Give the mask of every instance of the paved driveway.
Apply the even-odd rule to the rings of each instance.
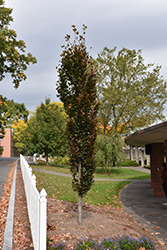
[[[3,186],[6,182],[8,178],[8,174],[9,174],[11,170],[14,165],[14,162],[19,158],[14,157],[8,158],[9,157],[4,158],[6,157],[0,157],[0,199],[3,194],[4,190]]]

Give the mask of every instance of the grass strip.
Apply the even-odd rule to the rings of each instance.
[[[33,172],[36,176],[37,184],[37,188],[40,192],[43,187],[45,189],[47,193],[47,197],[54,198],[54,199],[63,200],[76,203],[78,200],[77,193],[73,191],[71,183],[72,182],[72,178],[43,173],[37,171],[33,171]],[[121,205],[119,201],[119,194],[120,190],[128,184],[131,182],[123,181],[115,181],[111,182],[99,181],[95,181],[95,183],[93,184],[91,189],[87,194],[84,199],[84,202],[92,205],[96,205],[99,206],[104,205],[116,207],[121,207]]]

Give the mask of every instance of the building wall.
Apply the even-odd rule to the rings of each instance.
[[[4,157],[9,157],[13,156],[11,155],[12,139],[12,130],[10,128],[6,128],[8,129],[5,129],[5,134],[4,138],[0,140],[0,146],[3,147],[3,152],[1,156]]]

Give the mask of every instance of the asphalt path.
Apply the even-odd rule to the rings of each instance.
[[[163,206],[163,202],[165,202],[165,197],[155,197],[154,194],[153,190],[151,187],[151,182],[150,178],[145,180],[138,180],[137,182],[133,182],[129,185],[128,185],[123,189],[121,190],[120,194],[120,198],[125,209],[130,215],[137,219],[138,223],[140,223],[143,227],[147,229],[151,232],[153,232],[160,241],[166,244],[166,250],[167,248],[167,206]]]
[[[15,157],[0,157],[0,198],[2,197],[4,190],[4,185],[6,182],[8,178],[8,174],[9,174],[11,170],[14,165],[15,161],[19,158]]]

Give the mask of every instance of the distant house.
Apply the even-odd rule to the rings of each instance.
[[[5,131],[5,136],[0,135],[0,147],[3,148],[3,152],[1,156],[2,157],[17,157],[19,156],[19,152],[17,150],[14,146],[14,144],[12,136],[12,129],[8,128],[6,128]]]

